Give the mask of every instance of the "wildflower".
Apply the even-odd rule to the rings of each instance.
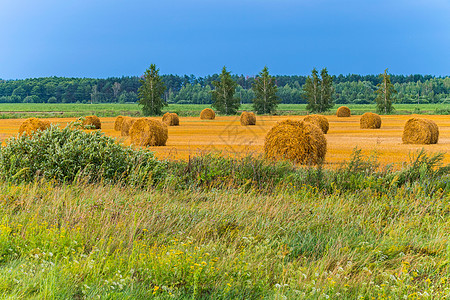
[[[159,289],[160,287],[159,286],[155,286],[153,289],[153,294],[157,294],[156,293]]]

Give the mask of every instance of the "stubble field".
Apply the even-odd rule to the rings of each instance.
[[[328,145],[325,166],[331,168],[349,159],[352,152],[357,146],[366,155],[375,155],[380,163],[384,165],[394,163],[399,167],[401,163],[409,161],[409,154],[423,148],[428,152],[442,152],[446,153],[450,150],[450,117],[445,115],[417,115],[417,117],[431,119],[435,121],[439,127],[440,133],[438,145],[407,145],[402,143],[402,133],[405,122],[416,115],[391,115],[382,117],[382,129],[359,129],[359,116],[354,116],[347,118],[339,118],[335,116],[326,116],[330,124],[330,129],[326,135]],[[263,150],[264,138],[269,129],[279,121],[287,119],[300,120],[305,116],[258,116],[256,126],[241,126],[238,116],[218,117],[214,120],[201,120],[197,117],[181,117],[179,126],[169,127],[169,138],[165,147],[150,147],[160,159],[186,159],[207,152],[219,152],[223,155],[240,156],[251,154],[262,154]],[[20,125],[24,119],[5,119],[0,121],[0,138],[4,144],[6,139],[17,134]],[[114,124],[115,118],[111,117],[101,118],[103,132],[108,136],[115,137],[125,145],[130,145],[130,137],[121,137],[120,132],[114,131]],[[54,118],[49,120],[53,123],[64,126],[68,123],[76,120],[76,118]],[[446,154],[444,163],[450,163],[450,156]]]

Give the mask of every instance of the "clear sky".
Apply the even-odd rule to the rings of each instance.
[[[224,65],[234,74],[255,75],[267,64],[271,74],[308,75],[313,67],[327,67],[330,74],[380,74],[388,67],[391,74],[415,74],[450,75],[450,0],[296,0],[125,0],[0,0],[0,78],[11,79],[48,76],[87,77],[99,78],[141,75],[151,63],[155,63],[162,74],[191,74],[202,76],[219,72]]]

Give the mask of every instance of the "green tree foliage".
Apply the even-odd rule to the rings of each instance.
[[[308,102],[307,109],[312,112],[323,112],[328,110],[333,107],[333,82],[332,78],[328,73],[326,68],[322,69],[320,77],[319,78],[318,71],[314,68],[311,75],[307,78],[304,86],[303,87],[304,96]]]
[[[22,103],[27,96],[37,96],[36,103],[45,103],[52,97],[52,103],[91,103],[103,103],[120,102],[134,97],[128,97],[138,93],[138,89],[141,85],[139,76],[130,77],[112,77],[104,79],[88,78],[43,77],[18,80],[0,80],[0,103]],[[450,77],[437,77],[429,75],[390,75],[391,82],[397,91],[396,102],[409,104],[450,103]],[[160,76],[167,88],[163,96],[167,103],[181,103],[208,104],[212,102],[210,90],[213,85],[212,81],[219,80],[219,74],[215,74],[201,77],[168,74]],[[364,75],[350,74],[333,76],[333,99],[336,104],[367,104],[374,103],[376,86],[380,81],[378,75]],[[278,87],[277,95],[284,104],[308,103],[301,95],[307,76],[285,75],[272,75]],[[238,83],[235,93],[235,97],[239,97],[242,103],[251,103],[255,96],[251,87],[255,81],[255,77],[240,75],[231,75],[232,79]],[[131,99],[124,102],[136,102]]]
[[[208,84],[206,87],[202,87],[199,83],[195,84],[196,85],[188,84],[184,85],[181,89],[176,95],[172,94],[170,95],[174,95],[169,98],[171,102],[179,103],[192,104],[211,104],[211,88]]]
[[[141,85],[138,90],[139,94],[139,104],[142,105],[143,114],[146,116],[151,115],[157,115],[161,114],[162,108],[167,104],[163,98],[164,93],[166,88],[159,74],[159,69],[157,69],[155,64],[151,64],[140,81]]]
[[[227,71],[224,65],[222,72],[219,76],[219,80],[215,81],[212,83],[215,89],[211,91],[212,99],[212,106],[220,112],[220,113],[228,115],[236,114],[237,110],[240,105],[240,99],[235,96],[235,92],[237,84],[231,77],[230,72]]]
[[[326,68],[325,68],[321,70],[321,90],[320,97],[321,95],[320,102],[321,106],[320,107],[320,111],[326,111],[332,108],[334,104],[333,103],[333,82],[332,78],[328,73]]]
[[[126,92],[121,93],[118,99],[118,102],[121,103],[131,103],[136,102],[139,100],[137,95],[135,92],[131,91],[132,92],[128,92],[124,91]]]
[[[240,100],[242,104],[244,103],[249,104],[247,103],[252,103],[253,98],[255,97],[255,93],[254,92],[251,88],[249,89],[245,89],[240,85],[238,84],[236,89],[235,96],[236,97],[240,98]]]
[[[378,89],[374,92],[378,95],[375,100],[377,105],[377,112],[387,114],[391,113],[394,109],[392,105],[393,101],[392,95],[397,92],[394,87],[390,80],[390,75],[387,74],[387,68],[382,75],[381,73],[379,76],[383,81],[377,85]]]
[[[253,106],[255,111],[260,114],[271,114],[275,112],[277,106],[280,101],[279,97],[277,95],[278,90],[273,77],[269,75],[269,71],[266,65],[256,78],[252,88],[255,94],[255,98],[253,100]]]
[[[288,84],[286,84],[286,85],[278,87],[278,91],[277,94],[279,97],[282,103],[289,104],[296,104],[300,103],[305,104],[306,102],[304,98],[302,96],[301,89],[300,89],[296,87],[292,87]]]

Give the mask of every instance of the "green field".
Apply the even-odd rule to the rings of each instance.
[[[32,116],[41,117],[76,117],[94,114],[103,117],[111,117],[121,115],[140,116],[142,113],[138,104],[41,104],[19,103],[21,104],[0,104],[0,118],[23,118]],[[448,113],[450,109],[450,105],[446,104],[395,104],[396,114],[409,114],[413,113],[436,114]],[[183,104],[171,104],[162,110],[165,111],[177,112],[182,116],[197,116],[203,108],[211,106],[209,105]],[[279,104],[277,114],[288,115],[286,114],[299,115],[303,115],[307,113],[306,108],[306,104]],[[362,114],[368,111],[376,112],[375,104],[371,105],[362,105],[354,104],[348,106],[352,111],[353,114]],[[252,104],[243,104],[239,109],[250,111],[252,108]],[[334,114],[336,110],[340,105],[336,105],[333,109],[328,112],[328,114]]]

